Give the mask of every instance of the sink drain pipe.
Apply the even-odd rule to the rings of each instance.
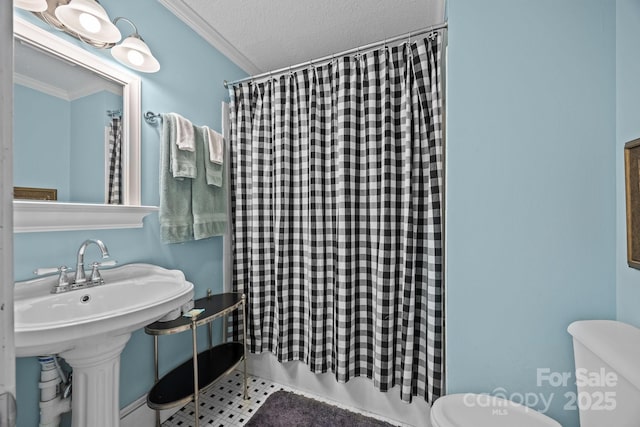
[[[71,398],[68,394],[69,387],[63,373],[58,364],[57,355],[48,355],[46,356],[40,356],[38,359],[41,366],[41,370],[39,386],[41,395],[39,404],[40,408],[40,422],[39,427],[59,427],[62,414],[71,411]]]

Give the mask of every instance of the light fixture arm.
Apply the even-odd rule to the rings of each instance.
[[[123,17],[119,16],[121,17],[117,17],[112,21],[114,25],[118,25],[116,24],[121,20],[126,22],[132,26],[134,30],[134,34],[130,35],[137,38],[142,39],[138,32],[137,28],[133,22],[127,18]]]

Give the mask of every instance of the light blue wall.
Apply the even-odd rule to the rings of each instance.
[[[640,3],[636,0],[617,0],[616,5],[616,92],[617,98],[616,113],[616,156],[617,234],[616,266],[617,270],[617,314],[619,320],[633,324],[640,327],[640,271],[627,267],[626,238],[626,215],[625,192],[624,163],[624,144],[629,141],[640,137],[640,62],[639,42],[640,38]]]
[[[487,0],[449,0],[449,34],[446,262],[447,266],[447,380],[449,392],[491,392],[503,387],[508,395],[532,393],[553,399],[549,413],[566,427],[578,427],[577,410],[564,411],[567,400],[564,394],[575,390],[572,383],[556,388],[537,384],[537,368],[547,368],[555,372],[572,372],[574,368],[571,338],[565,329],[574,320],[592,318],[615,318],[616,205],[615,82],[615,4],[605,0]]]
[[[110,120],[105,111],[110,110],[122,109],[122,97],[107,91],[98,92],[72,101],[68,101],[21,85],[15,85],[14,98],[14,164],[15,168],[14,179],[17,186],[53,188],[58,190],[58,201],[70,202],[104,203],[105,173],[105,159],[104,128]],[[38,122],[34,125],[34,117],[38,117]]]
[[[158,112],[176,111],[191,119],[195,124],[206,125],[218,130],[222,127],[220,103],[228,97],[221,81],[238,79],[246,75],[242,71],[154,0],[111,0],[102,4],[112,17],[125,16],[133,21],[161,64],[161,70],[155,74],[142,74],[142,109]],[[219,293],[222,288],[222,238],[216,238],[176,245],[165,245],[160,242],[157,214],[146,217],[144,227],[139,229],[15,234],[14,251],[16,281],[32,277],[31,270],[40,266],[73,265],[78,245],[87,238],[98,238],[106,243],[113,257],[121,263],[148,262],[184,271],[186,278],[196,286],[196,297],[204,296],[208,287]],[[125,406],[145,393],[153,383],[153,362],[152,339],[141,332],[137,332],[124,350],[121,361],[121,406]],[[30,427],[37,425],[38,413],[38,364],[34,358],[25,358],[17,360],[18,427]],[[142,122],[142,203],[148,205],[159,204],[158,182],[159,142],[157,129]],[[176,336],[163,338],[161,342],[161,370],[165,371],[188,357],[190,350],[189,333]],[[109,52],[93,51],[109,59]],[[121,29],[126,36],[128,29],[124,24]]]
[[[52,188],[58,190],[58,201],[69,201],[70,185],[69,157],[70,149],[70,105],[68,101],[16,84],[14,88],[14,186]]]

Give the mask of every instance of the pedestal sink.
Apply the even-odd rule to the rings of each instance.
[[[52,276],[16,283],[14,308],[15,312],[15,335],[16,355],[20,357],[59,354],[73,369],[72,427],[113,427],[119,425],[119,379],[120,355],[132,332],[161,318],[168,313],[185,304],[193,298],[193,285],[186,280],[182,272],[148,264],[129,264],[101,272],[105,283],[99,286],[52,295],[51,290],[58,280]]]

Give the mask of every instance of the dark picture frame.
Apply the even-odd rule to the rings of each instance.
[[[626,212],[627,242],[627,258],[628,266],[632,268],[640,269],[640,138],[627,142],[624,147],[625,171]]]
[[[57,200],[57,189],[40,188],[24,187],[14,187],[14,199],[36,200],[55,201]]]

